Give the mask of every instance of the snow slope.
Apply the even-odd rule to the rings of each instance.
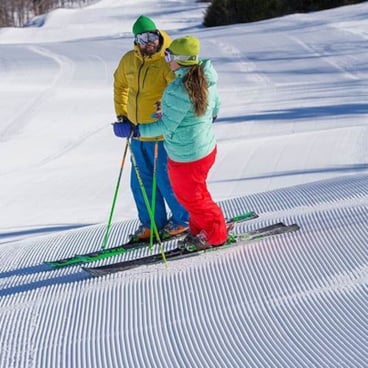
[[[368,3],[304,15],[298,14],[261,22],[206,29],[200,25],[206,4],[190,1],[142,1],[138,12],[135,1],[104,0],[84,9],[58,10],[48,14],[43,28],[0,29],[0,367],[349,367],[368,367],[367,277],[368,273],[368,144],[367,104],[368,54]],[[101,248],[125,141],[113,137],[110,123],[114,120],[112,97],[112,74],[122,54],[132,46],[131,25],[141,13],[152,16],[159,27],[168,31],[173,38],[187,33],[198,36],[202,43],[202,57],[211,57],[220,77],[220,88],[223,104],[215,129],[218,140],[218,157],[209,179],[209,188],[228,216],[251,209],[261,214],[258,219],[239,224],[238,232],[281,221],[300,224],[300,231],[185,260],[137,269],[97,279],[90,278],[77,266],[55,270],[49,269],[41,262]],[[115,245],[125,240],[138,224],[129,186],[130,162],[124,169],[109,245]],[[113,259],[129,259],[151,252],[141,249]]]

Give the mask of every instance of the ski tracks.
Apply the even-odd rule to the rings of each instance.
[[[350,52],[351,47],[349,46],[349,42],[344,36],[335,44],[330,44],[326,45],[315,42],[314,43],[303,40],[299,37],[295,36],[287,36],[291,39],[305,49],[313,56],[327,63],[339,72],[338,74],[343,76],[349,80],[360,80],[361,76],[357,70],[356,65],[359,61],[356,55],[352,55]],[[341,31],[341,28],[336,30]],[[338,37],[336,37],[337,41]]]
[[[43,112],[52,109],[52,104],[62,96],[62,98],[68,98],[68,88],[73,92],[72,84],[76,81],[77,68],[79,67],[79,73],[83,72],[85,68],[99,68],[100,71],[99,78],[105,81],[109,78],[108,66],[101,56],[95,55],[85,55],[87,62],[82,65],[78,65],[76,61],[71,58],[44,47],[31,45],[26,48],[33,53],[40,56],[40,64],[45,63],[45,75],[40,76],[41,81],[38,85],[44,85],[44,88],[36,90],[35,95],[22,104],[15,115],[8,121],[5,127],[0,133],[0,141],[9,141],[24,130],[32,120],[38,124],[41,130],[49,124],[48,117]],[[59,158],[85,141],[99,133],[106,128],[106,124],[100,125],[91,130],[82,131],[71,139],[64,139],[61,145],[56,144],[52,146],[47,150],[40,151],[40,155],[36,161],[31,163],[27,163],[25,167],[27,170],[43,166],[50,162]],[[15,167],[3,170],[2,175],[7,175],[17,171],[20,167]],[[37,80],[37,76],[30,76],[33,83],[37,84]],[[56,67],[48,65],[50,60]],[[58,126],[61,122],[57,119]],[[56,128],[55,135],[59,132]],[[17,72],[13,69],[13,73]]]
[[[73,78],[74,72],[74,62],[65,56],[55,54],[46,48],[38,46],[26,46],[30,51],[41,56],[41,58],[51,59],[57,66],[57,70],[47,86],[26,102],[10,120],[0,134],[0,141],[5,141],[15,135],[25,127],[29,122],[33,112],[36,110],[41,109],[43,105],[47,105],[48,101],[51,99],[56,88],[66,85]]]
[[[209,41],[213,46],[212,47],[222,53],[223,56],[229,59],[229,71],[232,73],[236,73],[236,77],[232,78],[234,81],[234,101],[241,101],[241,103],[248,104],[251,102],[257,102],[264,93],[265,90],[269,90],[273,85],[270,79],[264,74],[258,71],[256,64],[244,55],[235,45],[216,38]],[[241,95],[245,89],[247,93],[245,97]],[[244,85],[248,86],[248,88],[244,89]],[[236,85],[240,85],[239,89]]]

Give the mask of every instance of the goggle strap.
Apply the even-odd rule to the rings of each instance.
[[[188,55],[173,55],[173,59],[175,60],[184,61],[197,61],[198,59],[198,55],[186,56]]]
[[[190,56],[186,55],[175,55],[171,53],[168,50],[167,52],[166,50],[165,55],[166,60],[175,61],[198,61],[199,55],[194,55]]]

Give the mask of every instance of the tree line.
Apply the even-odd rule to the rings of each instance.
[[[294,13],[299,13],[322,10],[336,7],[364,2],[365,0],[199,0],[197,1],[211,2],[205,13],[203,24],[208,27],[240,23],[252,22]],[[57,8],[78,7],[85,6],[98,0],[0,0],[0,27],[22,27],[28,24],[31,19],[37,16],[48,13],[50,11]]]
[[[84,6],[97,1],[95,0],[0,0],[0,27],[22,27],[28,23],[33,18],[40,15],[45,14],[50,11],[57,8],[78,7]]]
[[[367,0],[212,0],[206,11],[203,24],[208,27],[232,24],[237,23],[244,23],[257,21],[281,16],[294,13],[302,13],[323,10],[340,6],[360,3]]]

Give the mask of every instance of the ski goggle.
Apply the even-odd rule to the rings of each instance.
[[[135,41],[140,45],[145,45],[149,43],[150,42],[154,42],[158,40],[159,40],[159,34],[155,32],[144,32],[146,33],[137,34],[135,37]]]
[[[165,60],[168,64],[169,63],[173,61],[197,61],[198,59],[198,55],[189,56],[185,55],[176,55],[172,54],[168,49],[166,50],[165,51]]]

